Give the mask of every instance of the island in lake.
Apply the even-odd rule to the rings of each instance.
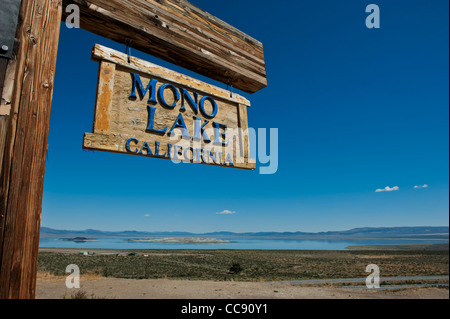
[[[59,238],[59,240],[66,241],[72,241],[78,243],[82,243],[92,241],[98,241],[98,239],[93,238],[79,237],[76,237],[72,238]]]
[[[180,244],[213,244],[228,243],[232,243],[233,241],[224,240],[212,238],[150,238],[146,239],[128,239],[128,242],[143,243],[159,243]]]

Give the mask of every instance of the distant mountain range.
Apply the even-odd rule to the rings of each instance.
[[[219,232],[215,232],[198,234],[186,232],[155,232],[123,231],[119,232],[103,231],[90,229],[81,231],[67,230],[58,230],[41,226],[41,237],[46,238],[80,237],[93,238],[109,238],[113,237],[130,238],[169,237],[203,237],[226,238],[250,238],[285,239],[382,239],[410,239],[423,240],[428,239],[445,240],[449,239],[449,226],[439,227],[432,227],[425,226],[423,227],[402,227],[380,228],[357,228],[345,231],[334,231],[314,233],[302,232],[255,232],[251,233]]]

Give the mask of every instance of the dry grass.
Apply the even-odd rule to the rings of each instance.
[[[67,294],[62,297],[62,299],[104,299],[106,298],[95,296],[94,294],[90,294],[87,292],[83,290],[77,290],[74,292],[71,293],[73,294],[67,295]]]
[[[37,275],[37,280],[43,282],[48,281],[46,282],[62,281],[64,282],[69,274],[56,274],[48,271],[42,270],[38,270]],[[80,277],[84,280],[88,280],[90,281],[99,280],[105,277],[101,275],[101,270],[89,270],[80,275]]]
[[[46,282],[61,281],[65,281],[66,277],[62,276],[55,275],[55,274],[48,271],[40,270],[38,270],[37,275],[37,280],[39,281]]]

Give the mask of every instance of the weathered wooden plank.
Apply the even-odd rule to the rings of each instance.
[[[6,141],[9,124],[9,117],[11,110],[11,103],[14,86],[17,61],[17,57],[18,41],[15,42],[12,55],[10,59],[0,58],[0,129],[0,176],[1,176],[3,161],[4,153],[6,145]],[[2,223],[2,217],[0,217],[0,226]]]
[[[0,173],[3,161],[4,149],[5,146],[7,129],[8,125],[9,107],[7,108],[2,106],[2,103],[0,103]],[[8,59],[0,58],[0,97],[2,94],[6,77],[6,72],[8,63]]]
[[[227,154],[231,154],[233,159],[233,167],[246,170],[253,170],[256,168],[255,164],[250,163],[244,159],[236,160],[235,154],[228,152],[227,147],[206,146],[188,141],[179,141],[175,143],[179,150],[178,154],[173,143],[169,149],[169,141],[163,142],[160,138],[153,137],[149,137],[144,141],[139,141],[139,143],[134,143],[129,147],[136,152],[135,156],[149,157],[147,152],[138,153],[145,143],[150,146],[153,154],[152,157],[156,157],[162,159],[199,164],[223,167],[230,163],[227,159]],[[129,138],[135,138],[131,135],[86,133],[84,134],[83,148],[93,150],[102,150],[100,151],[122,154],[129,154],[125,148]],[[154,147],[156,142],[159,143],[158,155],[155,155]],[[197,153],[197,150],[203,150],[203,152]],[[177,154],[177,156],[170,156],[170,154]],[[188,161],[185,156],[185,151],[187,155]]]
[[[0,110],[0,115],[9,115],[10,108],[13,90],[15,76],[16,66],[16,56],[14,53],[12,57],[8,62],[4,75],[4,82],[2,82],[3,86],[0,91],[1,95]]]
[[[6,141],[6,138],[9,120],[9,116],[1,115],[0,116],[0,171],[1,173],[1,168],[3,163],[3,159]],[[0,219],[1,221],[1,217]]]
[[[256,169],[256,161],[251,157],[252,155],[250,151],[250,142],[249,131],[247,106],[239,103],[238,109],[239,129],[240,129],[238,137],[239,137],[239,151],[246,164],[252,169]],[[252,141],[255,142],[257,141]]]
[[[61,20],[62,8],[61,0],[30,0],[22,2],[18,30],[19,45],[15,80],[11,104],[11,112],[1,175],[0,204],[1,213],[0,238],[0,298],[33,298],[35,291],[40,222],[48,135],[56,58]]]
[[[4,84],[6,77],[6,71],[8,63],[8,60],[4,58],[0,58],[0,98],[2,95]]]
[[[263,45],[258,41],[184,0],[64,0],[64,5],[76,4],[80,7],[81,28],[124,44],[131,40],[132,47],[226,84],[231,80],[234,87],[246,92],[253,93],[258,91],[267,86],[267,81]]]
[[[18,41],[15,42],[12,55],[10,59],[0,58],[0,128],[0,177],[1,175],[2,167],[7,134],[9,123],[9,117],[11,110],[11,103],[14,86],[17,61],[17,57]],[[0,225],[2,224],[1,222],[2,218],[0,216]]]
[[[112,63],[101,61],[99,68],[99,74],[97,90],[96,110],[95,112],[94,131],[96,132],[105,133],[109,132],[110,124],[110,115],[112,102],[112,98],[114,87],[114,77],[116,65]]]
[[[238,94],[232,94],[227,90],[218,87],[171,70],[132,56],[129,57],[125,54],[98,44],[95,44],[92,53],[92,60],[97,62],[106,61],[120,65],[121,67],[136,71],[135,72],[153,75],[172,83],[182,84],[182,85],[198,92],[215,95],[225,100],[235,103],[239,103],[247,106],[251,105],[250,101],[244,97]],[[128,62],[128,58],[130,58],[130,63]]]

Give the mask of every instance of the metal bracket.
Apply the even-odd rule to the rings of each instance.
[[[0,10],[0,57],[10,59],[12,56],[17,26],[19,13],[22,0],[2,0],[2,4]]]

